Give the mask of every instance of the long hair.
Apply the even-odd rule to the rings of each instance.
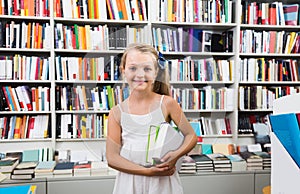
[[[148,44],[138,43],[133,43],[135,44],[130,44],[125,50],[122,56],[120,65],[121,71],[125,69],[127,55],[130,51],[135,50],[139,51],[139,52],[153,55],[154,61],[153,60],[156,72],[157,70],[157,75],[155,81],[153,85],[152,91],[159,94],[166,95],[170,95],[170,89],[169,78],[170,80],[169,74],[167,61],[164,68],[158,65],[159,61],[159,56],[157,51],[152,46]]]

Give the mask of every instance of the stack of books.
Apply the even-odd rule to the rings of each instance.
[[[39,162],[35,161],[26,161],[18,164],[13,171],[11,175],[11,179],[30,179],[34,178],[34,171]]]
[[[246,171],[247,169],[247,162],[238,154],[231,154],[226,156],[230,159],[231,163],[232,171]]]
[[[53,177],[69,177],[73,176],[73,172],[74,164],[76,163],[72,162],[60,162],[56,164],[53,171]]]
[[[247,170],[263,170],[263,159],[259,156],[253,153],[254,152],[245,151],[240,153],[241,157],[245,159],[247,163]]]
[[[211,154],[207,154],[208,157],[213,161],[214,171],[217,172],[230,172],[232,170],[231,163],[228,157],[226,157],[226,155],[219,153],[213,153]]]
[[[255,152],[253,153],[259,156],[263,159],[263,169],[266,170],[270,170],[271,168],[271,154],[267,152],[261,151],[263,152]]]
[[[213,162],[207,155],[203,154],[197,154],[193,155],[190,155],[191,158],[195,160],[196,166],[196,171],[199,172],[213,172],[214,170]]]
[[[40,161],[35,169],[35,178],[48,177],[53,177],[53,171],[56,164],[56,162],[54,161],[41,161],[41,163]]]
[[[196,164],[194,159],[193,159],[189,156],[184,156],[182,162],[181,167],[179,171],[180,174],[195,174],[196,172]]]
[[[109,168],[107,163],[106,163],[102,161],[92,161],[91,164],[91,176],[99,176],[108,175]]]
[[[1,160],[0,161],[0,172],[7,175],[7,176],[11,176],[10,175],[18,164],[19,164],[19,159],[17,158],[6,158]]]
[[[90,176],[91,174],[91,161],[79,161],[74,163],[73,172],[74,176]]]

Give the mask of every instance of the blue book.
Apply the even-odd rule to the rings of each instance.
[[[273,131],[279,140],[290,155],[300,168],[300,143],[299,145],[300,139],[300,131],[299,124],[298,122],[296,113],[287,113],[283,114],[275,115],[270,115],[270,123]]]
[[[193,128],[195,132],[198,137],[201,136],[201,126],[199,121],[191,121],[189,122],[192,127]]]

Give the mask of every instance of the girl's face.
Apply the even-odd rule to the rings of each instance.
[[[154,83],[156,76],[156,70],[154,64],[154,57],[149,53],[140,53],[142,52],[135,50],[131,50],[133,51],[128,52],[126,59],[124,73],[125,78],[127,81],[131,89],[137,90],[141,90],[152,89],[152,83]]]

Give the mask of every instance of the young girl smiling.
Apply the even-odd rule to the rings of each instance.
[[[193,129],[189,123],[179,105],[170,95],[168,69],[164,64],[164,60],[151,45],[144,44],[133,44],[126,49],[121,60],[121,70],[124,80],[128,85],[130,89],[130,94],[128,98],[121,103],[111,109],[108,119],[108,131],[106,149],[108,164],[119,171],[115,182],[114,193],[139,194],[145,194],[149,193],[158,194],[169,194],[174,193],[179,194],[183,192],[179,176],[175,166],[178,159],[187,153],[195,146],[197,139]],[[162,158],[161,163],[150,167],[145,167],[147,142],[149,127],[152,125],[158,125],[163,122],[170,122],[173,121],[180,130],[184,137],[184,142],[178,149],[168,153]]]

